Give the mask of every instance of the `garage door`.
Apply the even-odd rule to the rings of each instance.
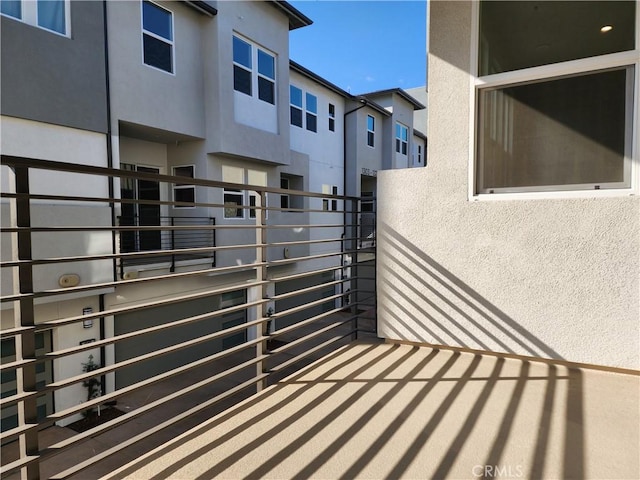
[[[120,335],[190,317],[245,303],[246,299],[246,290],[245,289],[186,302],[119,315],[115,317],[115,334]],[[247,322],[245,310],[214,318],[146,335],[143,340],[136,338],[116,343],[115,350],[116,363],[219,331],[225,328]],[[116,371],[116,388],[121,388],[181,366],[246,341],[245,333],[236,334],[212,340]]]
[[[324,298],[329,297],[335,294],[335,285],[330,285],[305,294],[276,301],[275,306],[276,312],[280,312]],[[287,293],[297,290],[333,281],[333,274],[330,272],[322,274],[289,281],[277,282],[275,288],[276,295]],[[332,299],[325,302],[297,313],[283,317],[278,317],[276,324],[276,329],[280,329],[291,325],[305,319],[335,308],[335,300]]]

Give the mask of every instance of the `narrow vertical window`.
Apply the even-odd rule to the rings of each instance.
[[[396,123],[396,152],[403,155],[407,155],[408,147],[408,128],[400,123]]]
[[[287,194],[281,194],[280,197],[280,206],[282,209],[286,209],[290,208],[290,196]],[[290,188],[290,183],[288,178],[282,177],[280,179],[280,188],[283,189],[289,190]]]
[[[374,147],[375,130],[375,119],[373,116],[369,115],[367,117],[367,145],[371,147]]]
[[[258,95],[259,99],[271,104],[275,104],[275,60],[273,56],[259,49],[258,50]]]
[[[317,132],[317,97],[309,93],[306,93],[306,129],[313,132]]]
[[[194,171],[195,167],[193,165],[189,166],[185,166],[173,167],[173,175],[176,176],[185,177],[185,183],[176,183],[173,187],[173,198],[175,202],[179,202],[182,204],[172,206],[175,208],[189,208],[194,206],[195,200],[195,185],[194,185],[186,180],[194,178]]]
[[[235,90],[250,96],[252,95],[252,49],[250,44],[235,36],[233,38],[234,90]]]
[[[302,127],[302,90],[292,85],[290,87],[290,123],[295,126]]]
[[[331,203],[332,203],[332,211],[337,211],[338,209],[338,201],[335,199],[333,199]],[[332,195],[338,195],[338,190],[337,186],[333,186],[332,189]]]
[[[328,127],[331,132],[335,131],[335,107],[333,104],[329,103],[328,110],[328,116],[329,114],[328,123]]]
[[[173,74],[173,21],[171,12],[155,4],[145,0],[142,4],[143,52],[143,58],[145,64]]]

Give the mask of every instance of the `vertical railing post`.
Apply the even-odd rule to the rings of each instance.
[[[360,232],[358,221],[359,200],[353,196],[350,200],[350,205],[351,215],[349,216],[351,225],[349,230],[350,234],[350,241],[348,242],[353,253],[351,255],[352,258],[350,271],[351,275],[350,288],[351,286],[351,313],[353,317],[352,326],[353,333],[351,337],[353,340],[357,340],[358,336],[357,330],[359,326],[358,317],[358,298],[359,294],[358,289],[358,253],[357,251]],[[347,203],[345,199],[345,208]]]
[[[170,272],[175,272],[175,252],[174,254],[175,246],[175,230],[172,227],[171,231],[171,248],[172,252],[171,257],[171,263]],[[173,217],[170,217],[170,221],[171,227],[175,226],[175,217],[171,216]]]
[[[15,190],[18,196],[13,204],[15,209],[12,213],[16,226],[22,229],[17,232],[13,246],[13,257],[21,261],[31,262],[32,258],[30,201],[28,196],[30,192],[29,183],[29,171],[27,167],[15,167]],[[15,302],[14,319],[16,327],[29,328],[21,333],[16,344],[16,360],[28,360],[35,359],[35,326],[34,299],[30,296]],[[39,455],[38,435],[37,398],[33,396],[18,403],[19,426],[30,424],[34,425],[19,436],[20,458]],[[33,293],[33,267],[31,263],[19,264],[17,275],[14,279],[15,289],[21,294],[28,294]],[[16,376],[18,393],[36,391],[36,376],[35,363],[17,369]],[[30,464],[22,469],[22,478],[29,479],[39,479],[39,461]]]
[[[212,242],[211,246],[214,247],[216,246],[216,230],[214,227],[212,230]],[[213,250],[212,255],[212,267],[216,267],[216,252],[217,251]],[[214,226],[216,225],[216,219],[212,217],[211,219],[210,217],[211,223],[211,225]]]
[[[266,208],[267,200],[267,193],[263,191],[257,192],[260,196],[260,201],[256,215],[256,246],[257,262],[261,264],[257,267],[256,278],[257,281],[262,282],[260,286],[261,298],[264,301],[267,297],[267,268],[266,264],[267,258],[267,232],[266,228],[267,212]],[[267,338],[268,334],[266,322],[259,324],[258,333],[264,340],[257,344],[257,355],[261,356],[268,351],[267,344]],[[266,318],[267,310],[266,301],[257,307],[259,318]],[[257,375],[261,375],[266,372],[266,367],[263,361],[257,362]],[[257,384],[258,392],[267,387],[268,383],[266,377]]]

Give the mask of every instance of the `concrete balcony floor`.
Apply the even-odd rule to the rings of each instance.
[[[378,478],[565,478],[640,479],[640,377],[599,370],[571,368],[560,365],[495,356],[363,341],[349,344],[290,377],[218,415],[111,473],[104,478],[162,479],[317,478],[329,479]]]

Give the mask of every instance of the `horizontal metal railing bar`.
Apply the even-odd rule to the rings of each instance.
[[[61,171],[70,173],[125,178],[152,180],[169,183],[185,183],[185,176],[179,176],[110,168],[90,165],[86,165],[6,155],[0,155],[0,164],[17,167],[26,167],[32,169]],[[200,178],[188,178],[189,185],[234,189],[249,190],[261,192],[310,197],[343,200],[359,200],[360,197],[310,192],[255,185],[240,184]]]
[[[26,433],[32,430],[40,428],[41,422],[37,423],[31,423],[18,426],[12,429],[0,432],[0,440],[3,443]]]
[[[342,251],[336,252],[331,252],[320,254],[312,255],[308,256],[296,257],[288,259],[276,260],[268,261],[266,266],[273,266],[284,265],[304,261],[309,261],[318,259],[323,258],[347,255],[358,252],[360,250],[346,250]]]
[[[227,350],[225,350],[178,368],[150,378],[132,385],[97,398],[80,404],[62,411],[57,412],[48,416],[37,424],[31,424],[29,429],[34,428],[45,428],[62,419],[81,412],[86,409],[120,397],[133,390],[153,384],[189,370],[214,361],[258,344],[266,338],[261,336],[260,338],[247,342]],[[5,431],[0,434],[0,439],[4,442],[12,439],[25,432],[20,427]],[[119,422],[114,423],[122,423],[144,412],[137,409],[120,417],[115,420],[124,419]],[[217,375],[226,375],[227,370]],[[216,381],[211,379],[207,379],[211,382]],[[91,430],[99,429],[101,427],[97,427]],[[162,397],[166,399],[169,397]]]
[[[327,282],[300,289],[285,293],[276,295],[269,297],[269,300],[276,301],[297,296],[303,294],[331,286],[340,284],[348,281],[351,279],[341,279],[337,280],[334,280],[330,282]]]
[[[306,335],[302,336],[275,349],[269,350],[268,353],[273,354],[278,354],[308,341],[322,334],[346,324],[350,322],[350,320],[341,320],[333,323],[324,327],[314,331]]]
[[[350,303],[350,304],[339,307],[298,322],[292,325],[277,330],[270,334],[270,338],[276,338],[280,336],[296,330],[300,328],[318,321],[324,318],[330,317],[332,315],[342,312],[351,307],[357,305],[357,303]],[[358,316],[357,314],[351,316],[346,319],[352,320]]]
[[[30,298],[37,298],[88,291],[98,289],[112,288],[118,286],[148,282],[166,279],[172,279],[229,272],[234,271],[244,271],[262,266],[266,266],[266,262],[254,262],[254,263],[224,267],[216,267],[186,272],[165,274],[128,280],[118,280],[110,282],[106,282],[77,287],[46,290],[30,293],[16,294],[8,296],[0,297],[0,302],[7,302]],[[97,318],[104,315],[94,314],[83,315],[84,319]]]
[[[274,278],[270,279],[270,281],[275,283],[297,279],[306,277],[310,276],[314,276],[323,273],[327,273],[346,268],[345,266],[339,265],[341,266],[336,266],[322,269],[312,270],[306,272],[289,275],[281,276]]]
[[[34,364],[38,363],[38,359],[25,359],[21,360],[18,360],[7,363],[0,364],[0,372],[4,372],[17,369],[18,368],[22,368]],[[0,401],[1,403],[1,398]]]
[[[2,465],[0,468],[0,475],[4,476],[14,472],[35,462],[41,459],[39,456],[27,456],[16,460],[6,465]]]
[[[283,317],[308,309],[308,308],[340,298],[350,294],[351,293],[356,292],[356,290],[352,290],[349,292],[345,292],[329,296],[295,307],[272,314],[270,318],[275,319]]]
[[[9,329],[1,330],[0,333],[0,338],[3,339],[12,337],[23,334],[35,329],[35,327],[18,327]]]
[[[311,348],[292,358],[273,367],[268,370],[269,373],[276,373],[285,369],[294,364],[299,362],[302,359],[309,356],[318,351],[351,335],[354,332],[350,332],[343,335],[336,336],[316,346]]]
[[[215,224],[199,225],[147,225],[137,226],[133,225],[123,226],[54,226],[40,227],[36,226],[24,227],[4,227],[0,228],[1,233],[34,232],[75,232],[84,231],[99,232],[122,231],[153,231],[164,230],[168,231],[191,230],[202,230],[239,229],[237,230],[248,229],[252,230],[261,229],[265,230],[274,229],[305,228],[339,228],[360,226],[357,224],[274,224],[254,225],[250,224],[244,225]],[[354,237],[354,239],[366,240],[366,237]]]
[[[72,196],[37,194],[15,193],[9,193],[1,192],[0,198],[16,199],[23,198],[28,198],[34,200],[55,200],[63,202],[106,203],[143,205],[175,206],[180,207],[198,207],[225,208],[225,204],[205,202],[191,202],[168,200],[157,200],[129,199],[118,197],[94,197]],[[272,211],[278,211],[287,213],[364,213],[360,209],[352,210],[347,209],[333,210],[297,208],[286,208],[269,206],[263,207],[247,205],[238,205],[237,209],[252,209]],[[304,193],[288,194],[289,195],[305,197]],[[267,192],[274,195],[278,193]]]
[[[91,458],[51,477],[51,480],[61,480],[67,478],[116,453],[148,437],[213,405],[255,384],[268,377],[268,373],[263,373],[230,389],[225,392],[214,397],[151,428],[101,453],[93,455]],[[66,445],[66,440],[54,445],[48,448],[64,448]],[[123,417],[118,417],[116,420]]]
[[[65,379],[65,382],[53,382],[36,391],[21,392],[15,395],[0,399],[0,407],[5,408],[25,400],[29,398],[38,397],[51,391],[55,391],[88,378],[94,378],[96,370],[74,377]],[[243,330],[260,324],[265,322],[269,319],[263,316],[263,318],[236,326],[217,332],[208,336],[210,340],[219,337],[223,337],[235,332]],[[137,335],[124,335],[117,337],[113,337],[97,342],[91,342],[92,348],[96,348],[104,344],[108,344],[128,338],[143,335],[140,331],[132,332]],[[87,408],[87,401],[80,407],[74,407],[72,414]],[[60,356],[60,351],[56,351],[48,354],[56,358]],[[137,363],[136,360],[142,357],[135,357],[128,360],[129,364]],[[96,405],[105,402],[104,397],[98,397],[103,401],[88,402]],[[114,371],[123,367],[122,362],[111,365],[116,367]],[[167,354],[172,352],[168,351],[157,355],[159,356]],[[77,352],[78,351],[65,353],[66,356]],[[83,377],[81,380],[71,381],[79,377]],[[203,341],[207,341],[202,337],[198,337]],[[171,347],[176,347],[183,344],[179,344]],[[138,360],[145,361],[149,359]],[[42,358],[41,361],[47,360]],[[196,344],[201,342],[194,342]]]
[[[203,247],[176,249],[155,250],[121,253],[114,253],[95,255],[88,255],[61,257],[55,257],[26,260],[17,260],[0,262],[0,267],[4,268],[33,265],[40,265],[103,260],[148,258],[149,257],[165,257],[172,254],[181,255],[233,250],[250,249],[255,249],[265,247],[271,247],[327,243],[331,243],[354,240],[358,238],[355,237],[351,238],[338,238],[283,242],[274,242],[262,244],[241,244]],[[153,227],[154,231],[160,229]],[[356,251],[361,251],[365,249],[360,249]]]

